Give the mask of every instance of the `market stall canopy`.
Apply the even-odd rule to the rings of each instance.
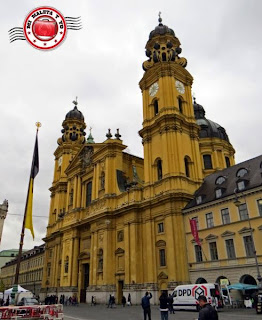
[[[245,290],[258,289],[258,286],[256,285],[247,284],[243,283],[236,283],[234,284],[226,286],[229,288],[227,289],[240,290]]]

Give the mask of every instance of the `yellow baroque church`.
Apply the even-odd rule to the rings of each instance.
[[[143,63],[144,74],[139,84],[143,99],[143,118],[140,133],[144,150],[144,159],[127,153],[118,130],[114,135],[108,130],[105,141],[100,143],[94,141],[91,132],[86,140],[85,134],[86,124],[76,100],[72,110],[67,113],[62,124],[62,135],[58,140],[58,146],[54,153],[55,159],[53,184],[50,189],[51,195],[49,218],[45,240],[46,247],[42,286],[42,293],[53,294],[77,295],[81,302],[91,301],[91,296],[95,294],[97,302],[107,302],[110,294],[114,294],[118,302],[130,293],[133,303],[140,303],[142,297],[147,289],[153,293],[153,302],[158,302],[159,290],[171,290],[178,284],[191,282],[187,251],[188,225],[185,229],[184,215],[182,211],[193,198],[196,191],[202,184],[204,178],[217,171],[234,165],[234,150],[223,127],[206,118],[204,108],[192,100],[191,89],[194,77],[186,70],[187,60],[181,56],[180,42],[173,30],[163,24],[159,17],[159,24],[150,34],[146,46],[146,55],[148,59]]]

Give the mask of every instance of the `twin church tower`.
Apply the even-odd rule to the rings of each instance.
[[[74,100],[74,109],[68,112],[63,123],[62,135],[58,140],[58,146],[55,152],[54,178],[51,188],[51,198],[49,218],[46,237],[46,251],[42,290],[51,294],[77,295],[80,302],[91,301],[91,296],[95,295],[98,302],[106,302],[110,294],[114,294],[119,301],[130,293],[132,302],[139,303],[146,290],[151,292],[157,302],[159,290],[172,290],[177,284],[189,282],[189,277],[183,215],[182,210],[193,197],[194,193],[201,185],[205,176],[234,164],[234,150],[224,129],[216,123],[206,118],[204,107],[192,101],[191,90],[193,78],[186,68],[187,60],[181,56],[180,43],[173,30],[163,24],[159,17],[159,24],[150,34],[146,46],[146,55],[148,60],[143,63],[144,75],[139,83],[143,98],[143,121],[140,133],[144,150],[144,159],[125,152],[125,146],[118,131],[113,136],[109,129],[105,142],[95,143],[91,134],[86,138],[84,117]]]

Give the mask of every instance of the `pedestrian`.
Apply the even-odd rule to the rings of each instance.
[[[161,320],[168,320],[168,315],[169,307],[168,309],[169,302],[167,294],[165,291],[163,291],[159,299],[160,303],[160,308]]]
[[[168,300],[168,306],[170,313],[170,314],[174,314],[175,312],[174,313],[173,302],[173,296],[170,294],[169,293]]]
[[[144,297],[142,299],[141,303],[144,313],[144,320],[146,320],[147,319],[147,315],[148,315],[148,319],[150,320],[151,320],[151,316],[150,301],[151,297],[152,299],[152,294],[150,292],[146,292]]]
[[[91,306],[95,305],[94,306],[96,305],[96,301],[95,296],[92,296],[91,301]]]
[[[108,304],[107,308],[111,307],[112,309],[112,298],[111,294],[110,294],[108,302]]]
[[[198,320],[218,320],[218,314],[215,308],[212,307],[207,301],[207,300],[206,296],[202,295],[198,297],[199,304],[201,308],[199,312],[199,316]]]
[[[122,300],[122,304],[124,308],[126,304],[126,299],[124,295],[123,295]]]
[[[111,308],[114,307],[116,307],[115,298],[113,294],[112,293],[111,300]]]
[[[132,305],[131,300],[131,295],[129,292],[128,297],[127,305],[130,306]]]

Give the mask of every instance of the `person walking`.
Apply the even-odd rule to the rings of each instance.
[[[169,293],[168,300],[168,306],[170,313],[170,314],[174,314],[175,313],[173,305],[173,296],[170,294]]]
[[[150,299],[152,298],[152,294],[150,292],[146,292],[144,297],[142,299],[141,303],[144,313],[144,320],[146,320],[148,315],[148,320],[151,320],[151,316]]]
[[[128,296],[127,305],[130,306],[132,305],[131,300],[131,295],[129,292]]]
[[[201,308],[199,312],[199,316],[198,320],[218,320],[218,314],[216,310],[207,302],[207,300],[206,296],[202,295],[198,297],[199,304]]]
[[[167,294],[165,291],[163,291],[159,299],[160,303],[160,308],[161,320],[168,320],[168,313],[169,307],[168,309],[169,302]]]
[[[111,307],[112,309],[112,298],[111,294],[110,294],[107,308]]]
[[[122,300],[122,304],[124,308],[126,304],[126,298],[123,294]]]

